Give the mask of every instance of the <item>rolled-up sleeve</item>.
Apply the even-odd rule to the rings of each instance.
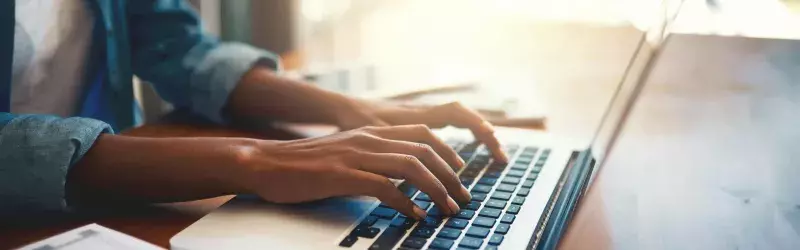
[[[68,118],[64,119],[52,116],[36,115],[15,115],[7,113],[0,113],[0,201],[0,217],[16,216],[22,214],[52,213],[65,211],[67,207],[65,196],[65,184],[69,168],[85,155],[101,133],[113,133],[112,128],[106,123],[96,120],[85,118]]]
[[[209,50],[201,57],[186,57],[186,64],[195,66],[190,80],[193,108],[195,112],[202,114],[214,121],[223,122],[221,111],[227,103],[228,97],[245,73],[255,65],[265,66],[277,71],[279,67],[277,56],[268,52],[241,43],[222,43]]]
[[[142,79],[153,84],[160,96],[177,107],[187,108],[216,122],[224,122],[222,111],[230,94],[244,74],[255,65],[261,65],[280,71],[279,59],[275,54],[245,44],[220,42],[214,37],[204,32],[199,19],[189,4],[182,0],[138,0],[129,2],[128,14],[133,72]]]

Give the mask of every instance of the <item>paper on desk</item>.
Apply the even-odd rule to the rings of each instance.
[[[107,228],[96,224],[90,224],[49,238],[20,248],[22,250],[95,250],[118,249],[124,250],[129,249],[143,249],[147,250],[156,249],[163,249],[156,246],[133,237]]]

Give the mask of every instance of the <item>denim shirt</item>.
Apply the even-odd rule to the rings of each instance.
[[[89,60],[87,80],[95,81],[84,90],[82,112],[86,117],[63,118],[43,115],[13,114],[0,110],[0,217],[13,216],[21,214],[55,213],[69,211],[65,198],[65,183],[70,167],[86,153],[100,134],[132,127],[136,124],[132,84],[132,75],[152,83],[159,95],[178,108],[185,108],[218,122],[223,122],[221,111],[230,93],[243,75],[256,63],[278,70],[278,59],[274,54],[242,44],[221,42],[203,32],[199,19],[188,3],[182,0],[87,0],[91,6],[96,20]],[[12,12],[0,11],[0,25],[13,26],[13,0],[3,0],[0,9],[11,7]],[[8,95],[11,82],[10,70],[0,69],[0,94]],[[10,39],[13,47],[13,27],[10,32],[0,28],[0,46],[5,46]],[[0,67],[4,67],[14,55],[6,48],[0,48]],[[0,101],[7,101],[8,96],[0,96]]]

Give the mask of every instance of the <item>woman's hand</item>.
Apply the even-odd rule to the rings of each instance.
[[[414,124],[422,124],[436,128],[451,125],[470,129],[478,140],[484,143],[498,161],[506,162],[507,158],[494,135],[494,128],[474,111],[467,108],[458,103],[454,103],[431,107],[413,107],[375,103],[353,98],[318,88],[312,85],[279,76],[267,69],[256,67],[245,75],[230,96],[226,111],[235,120],[277,120],[291,122],[322,123],[335,124],[346,130],[369,126],[390,126]]]
[[[245,191],[254,193],[266,200],[281,203],[293,203],[347,195],[364,195],[376,197],[384,203],[411,218],[421,219],[426,216],[425,211],[419,208],[392,183],[389,178],[406,180],[428,195],[445,214],[454,215],[460,210],[455,200],[465,203],[472,199],[469,193],[462,185],[451,167],[459,169],[465,165],[453,150],[439,139],[425,125],[408,125],[406,126],[364,127],[323,137],[289,141],[253,141],[253,145],[239,150],[236,157],[245,170],[241,179]]]
[[[351,103],[348,109],[341,110],[337,123],[342,129],[351,129],[366,126],[385,126],[415,124],[423,124],[433,128],[440,128],[449,125],[470,129],[477,140],[485,144],[494,157],[496,161],[507,162],[508,158],[494,134],[494,129],[492,125],[481,117],[478,113],[465,107],[457,102],[436,106],[419,107],[372,103],[358,100]]]

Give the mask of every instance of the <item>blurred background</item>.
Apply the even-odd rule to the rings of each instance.
[[[666,30],[673,33],[686,33],[795,39],[800,38],[800,0],[482,0],[190,0],[204,20],[206,29],[224,40],[246,42],[282,55],[286,76],[301,78],[326,89],[368,98],[383,98],[433,89],[469,89],[469,93],[429,95],[414,99],[420,103],[437,103],[458,100],[478,109],[501,112],[511,117],[526,118],[547,117],[548,126],[571,134],[569,123],[597,122],[622,75],[638,38],[643,31],[655,32],[656,39]],[[148,120],[157,117],[170,109],[145,84],[140,94]],[[576,117],[568,114],[589,114]]]

